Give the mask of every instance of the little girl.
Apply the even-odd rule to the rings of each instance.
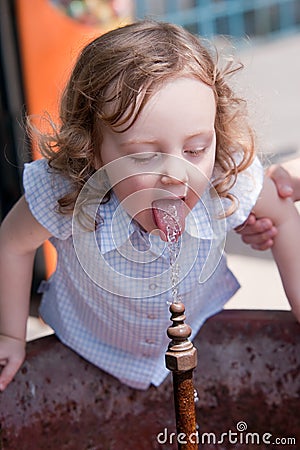
[[[25,193],[3,222],[0,234],[0,362],[3,368],[0,378],[0,390],[5,389],[23,362],[25,355],[25,336],[33,262],[36,249],[49,238],[58,253],[57,270],[42,288],[41,315],[61,340],[88,360],[132,387],[146,389],[151,383],[158,386],[168,373],[163,363],[168,340],[166,330],[170,323],[168,307],[177,288],[184,303],[193,338],[207,318],[218,312],[240,286],[227,267],[223,249],[225,232],[242,224],[253,208],[257,217],[269,217],[279,230],[272,249],[294,314],[300,319],[300,220],[292,202],[279,198],[271,180],[263,181],[263,170],[255,155],[253,134],[247,123],[244,102],[235,96],[225,79],[237,69],[228,65],[220,70],[209,51],[199,39],[178,26],[150,21],[142,21],[107,33],[87,45],[79,57],[62,98],[59,128],[53,127],[53,133],[42,137],[40,145],[44,158],[25,165],[24,184]],[[178,241],[176,258],[180,269],[174,279],[180,283],[171,289],[169,255],[166,240]]]

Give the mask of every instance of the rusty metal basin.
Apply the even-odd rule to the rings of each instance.
[[[152,387],[146,391],[137,391],[123,385],[115,379],[88,363],[62,344],[52,335],[29,343],[27,359],[15,379],[0,397],[0,419],[1,427],[0,450],[126,450],[177,449],[177,442],[175,435],[175,417],[171,376],[158,388]],[[196,404],[199,429],[199,448],[230,449],[300,448],[300,327],[289,311],[224,311],[207,321],[194,342],[198,350],[198,366],[194,373],[194,382],[199,398]]]

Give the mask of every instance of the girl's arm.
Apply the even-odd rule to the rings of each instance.
[[[280,164],[270,166],[266,173],[271,179],[275,182],[279,196],[283,198],[290,197],[295,201],[300,201],[300,157]],[[250,214],[243,226],[239,227],[236,231],[240,234],[243,241],[254,249],[259,250],[265,250],[271,248],[274,242],[274,237],[276,236],[277,232],[276,228],[270,219],[266,217],[265,218],[257,219],[254,214]]]
[[[277,234],[274,239],[274,243],[271,250],[278,267],[286,294],[296,318],[300,321],[300,217],[298,212],[293,203],[292,199],[288,198],[283,199],[278,196],[277,189],[273,181],[266,177],[261,194],[254,208],[254,213],[256,217],[266,217],[270,218],[277,230]]]
[[[37,222],[31,213],[24,196],[16,204],[4,220],[0,229],[0,363],[3,367],[0,377],[0,390],[4,390],[16,373],[25,358],[25,349],[26,327],[28,315],[33,266],[36,249],[52,235]]]

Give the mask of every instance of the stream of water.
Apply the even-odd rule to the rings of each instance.
[[[179,223],[177,210],[174,205],[170,204],[167,210],[163,216],[164,221],[166,226],[167,242],[169,254],[170,263],[171,271],[171,287],[172,299],[173,303],[179,303],[182,301],[181,296],[179,292],[179,280],[180,268],[177,260],[180,250],[180,241],[179,237],[182,231]]]
[[[180,242],[178,241],[172,241],[168,240],[168,247],[170,262],[171,274],[170,279],[171,283],[171,287],[172,299],[173,303],[179,303],[183,301],[179,292],[179,280],[180,268],[177,259],[180,249]]]
[[[176,207],[170,205],[167,210],[163,217],[163,219],[166,225],[167,235],[167,243],[169,254],[170,263],[171,271],[171,287],[172,299],[173,303],[179,303],[183,301],[179,292],[179,283],[180,267],[178,263],[178,258],[181,246],[180,237],[182,231],[178,219],[177,221],[178,216],[177,212]],[[194,402],[195,404],[199,401],[198,392],[194,387]],[[196,426],[197,430],[199,429],[198,423]]]

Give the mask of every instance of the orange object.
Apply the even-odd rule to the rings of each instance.
[[[27,113],[34,117],[35,125],[39,128],[41,118],[47,111],[54,121],[58,121],[58,106],[61,93],[80,49],[89,41],[101,34],[102,30],[98,27],[80,23],[67,16],[47,0],[16,0],[16,6],[17,20],[20,42],[21,58],[27,107]],[[56,252],[48,241],[44,247],[46,266],[47,277],[54,271],[56,264]],[[37,159],[40,155],[36,146],[33,142],[33,158]]]

